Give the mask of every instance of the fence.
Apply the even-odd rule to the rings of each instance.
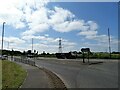
[[[35,66],[35,62],[34,58],[30,58],[22,57],[20,58],[14,57],[14,61],[23,63],[28,64],[34,66]],[[32,59],[33,59],[33,60],[32,61]]]

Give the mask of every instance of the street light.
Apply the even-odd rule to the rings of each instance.
[[[1,53],[1,57],[3,54],[3,46],[4,34],[4,26],[5,22],[3,22],[3,26],[2,33],[2,42]]]

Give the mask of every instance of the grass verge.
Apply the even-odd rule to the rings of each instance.
[[[9,88],[19,88],[19,87],[23,82],[27,74],[26,70],[25,70],[19,65],[13,62],[7,61],[8,60],[3,60],[2,63],[2,89]]]
[[[2,89],[2,61],[0,59],[0,90]]]

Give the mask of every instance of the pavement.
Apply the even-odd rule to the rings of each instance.
[[[39,89],[44,88],[53,88],[51,89],[60,88],[66,90],[67,90],[67,89],[64,83],[63,82],[57,75],[50,71],[44,68],[39,66],[39,68],[36,64],[36,66],[31,66],[33,65],[26,64],[16,61],[16,63],[20,65],[25,69],[26,69],[27,73],[26,79],[25,79],[23,83],[20,87],[20,89],[25,88],[35,88]]]
[[[21,88],[50,88],[51,87],[52,89],[52,85],[48,76],[42,69],[37,68],[37,67],[26,64],[16,62],[16,63],[21,65],[25,70],[26,68],[27,74],[27,76],[23,83],[20,87]]]

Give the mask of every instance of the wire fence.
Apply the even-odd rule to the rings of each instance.
[[[9,57],[8,60],[18,62],[25,63],[23,64],[28,64],[34,66],[35,66],[35,58],[30,58],[24,57],[20,56],[22,57]]]

